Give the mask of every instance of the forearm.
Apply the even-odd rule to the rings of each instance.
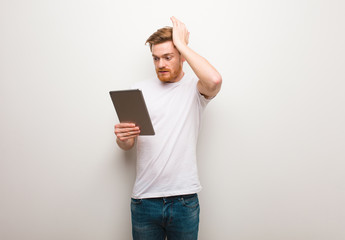
[[[213,95],[213,96],[217,94],[220,88],[222,80],[222,78],[218,71],[204,58],[198,54],[186,45],[181,45],[177,47],[180,52],[186,60],[192,69],[199,79],[200,83],[208,94],[206,95]]]
[[[185,25],[180,21],[174,17],[170,17],[173,24],[173,42],[176,47],[190,66],[199,79],[198,87],[199,92],[208,97],[212,97],[216,95],[219,91],[221,86],[222,80],[221,76],[215,68],[205,59],[188,47],[189,37],[189,33]]]

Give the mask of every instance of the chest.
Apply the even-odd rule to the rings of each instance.
[[[158,88],[153,90],[147,91],[143,90],[143,92],[149,113],[152,121],[155,126],[161,122],[167,122],[170,124],[182,118],[186,115],[190,114],[192,110],[196,105],[196,100],[195,89],[183,85],[179,86],[167,88]]]

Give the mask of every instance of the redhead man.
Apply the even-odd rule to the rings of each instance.
[[[199,203],[197,194],[201,189],[197,171],[196,150],[197,141],[202,112],[210,100],[215,97],[220,90],[222,81],[221,75],[207,60],[196,53],[188,45],[189,33],[184,23],[171,16],[173,27],[160,28],[147,39],[151,50],[157,78],[137,83],[134,87],[142,90],[156,135],[152,136],[139,136],[141,130],[133,123],[122,123],[115,125],[116,140],[119,147],[124,150],[129,150],[137,143],[137,168],[136,179],[132,193],[131,204],[132,231],[133,239],[162,240],[192,240],[197,239],[199,226]],[[186,60],[195,74],[185,74],[183,70],[183,64]]]

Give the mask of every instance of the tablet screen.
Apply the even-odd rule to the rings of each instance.
[[[128,122],[135,123],[140,129],[140,135],[155,135],[155,134],[149,114],[146,105],[142,92],[138,89],[132,89],[134,90],[129,90],[111,91],[109,92],[116,111],[118,117],[120,122]]]

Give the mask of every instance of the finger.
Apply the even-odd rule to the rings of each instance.
[[[173,16],[174,21],[177,23],[181,23],[181,21],[177,19],[177,18]]]
[[[116,136],[120,137],[124,137],[135,136],[140,134],[140,131],[132,131],[134,132],[120,133]]]
[[[119,140],[123,142],[123,141],[128,140],[133,138],[135,137],[126,137],[122,138],[118,138]]]
[[[127,129],[131,130],[136,129],[140,129],[140,127],[138,126],[125,127],[121,126],[115,126],[115,129],[120,130],[122,131]]]
[[[185,27],[185,24],[176,18],[175,18],[177,25],[182,26],[180,27]]]
[[[121,139],[124,138],[133,138],[139,135],[140,133],[140,131],[136,132],[124,133],[120,133],[116,135],[116,136]]]
[[[173,17],[173,21],[177,27],[178,26],[179,26],[183,23],[177,19],[177,18],[173,16],[172,19]]]
[[[136,126],[135,123],[118,123],[120,124],[116,124],[115,127],[116,128],[132,128]]]
[[[136,132],[121,133],[120,133],[116,135],[118,138],[129,137],[134,137],[139,135],[140,133],[140,131],[138,131]]]
[[[170,18],[172,22],[174,28],[176,28],[177,24],[175,17],[172,17]]]
[[[123,133],[136,131],[140,131],[139,127],[135,127],[133,128],[115,128],[115,133]]]
[[[121,123],[117,125],[119,128],[131,128],[136,127],[136,124],[134,123]]]
[[[132,130],[134,131],[121,132],[117,132],[117,135],[120,136],[127,136],[140,133],[140,130]]]
[[[139,136],[139,134],[134,134],[136,135],[125,136],[121,136],[117,138],[120,139],[122,141],[130,139],[135,138]]]

